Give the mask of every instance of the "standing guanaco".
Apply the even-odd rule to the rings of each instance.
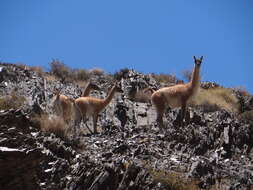
[[[160,128],[163,128],[163,115],[167,107],[173,108],[180,107],[181,107],[181,126],[183,125],[183,121],[185,117],[187,102],[188,100],[196,94],[199,88],[200,84],[199,80],[200,76],[200,69],[203,58],[203,56],[201,56],[199,60],[194,56],[195,67],[192,73],[191,81],[189,83],[183,84],[179,84],[174,86],[166,87],[160,89],[154,92],[151,97],[152,104],[153,104],[156,110],[157,114],[157,122]]]
[[[86,123],[88,119],[88,118],[92,116],[93,120],[93,123],[94,133],[97,133],[97,123],[98,115],[111,101],[113,97],[116,92],[123,92],[119,86],[119,85],[117,82],[111,89],[105,99],[101,99],[93,97],[82,97],[75,99],[77,100],[72,99],[73,103],[74,101],[75,113],[75,126],[76,128],[80,124],[82,120]]]
[[[64,95],[60,94],[60,90],[57,90],[55,93],[55,95],[52,100],[52,102],[53,108],[57,115],[61,116],[67,124],[71,119],[71,117],[72,103],[68,97]],[[100,88],[95,84],[89,81],[86,86],[82,94],[82,97],[88,96],[91,90],[99,90]]]

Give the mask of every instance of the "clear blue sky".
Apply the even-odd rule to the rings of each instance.
[[[145,73],[153,72],[174,74],[180,77],[182,71],[193,67],[193,55],[199,56],[203,54],[204,58],[202,66],[202,80],[215,81],[227,87],[244,86],[253,94],[253,0],[247,0],[118,0],[15,0],[0,0],[0,62],[21,63],[42,66],[48,68],[48,64],[53,58],[61,60],[70,67],[91,69],[96,67],[101,68],[107,72],[114,72],[124,67],[132,68]]]

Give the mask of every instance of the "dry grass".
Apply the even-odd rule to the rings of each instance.
[[[151,102],[151,97],[152,93],[150,92],[143,92],[143,90],[139,90],[141,91],[138,91],[133,95],[130,97],[131,100],[137,102],[147,103]]]
[[[56,78],[61,79],[62,82],[73,82],[87,80],[90,78],[90,75],[88,71],[84,69],[74,69],[70,68],[62,62],[61,62],[57,60],[53,60],[50,64],[50,73],[56,77]]]
[[[44,78],[48,81],[57,81],[57,77],[53,75],[46,73],[44,76]]]
[[[0,100],[0,110],[15,109],[17,109],[24,105],[24,104],[26,100],[26,98],[17,94],[17,92],[13,90],[10,95],[4,96],[6,97],[1,97]]]
[[[236,86],[238,87],[234,87],[233,89],[240,92],[243,96],[250,96],[250,94],[244,86]]]
[[[176,77],[173,75],[166,74],[160,73],[162,74],[152,74],[152,77],[155,78],[156,81],[164,83],[176,83],[177,81]]]
[[[197,105],[212,106],[216,107],[216,106],[221,109],[224,109],[228,111],[238,113],[239,111],[239,104],[238,100],[234,94],[233,95],[233,90],[227,88],[217,87],[219,88],[205,89],[200,89],[199,93],[196,96],[190,103],[191,104]]]
[[[191,79],[192,74],[192,70],[184,70],[183,69],[182,74],[185,80],[189,82]]]
[[[152,170],[151,171],[150,173],[155,182],[160,183],[167,189],[170,190],[197,190],[202,189],[199,187],[200,181],[201,180],[194,178],[189,178],[182,173],[172,171],[168,172]],[[217,182],[215,184],[208,187],[206,187],[206,189],[213,190],[223,190],[227,189],[226,183],[227,185],[227,179],[223,178],[220,182],[215,181]]]
[[[163,184],[166,188],[166,189],[173,190],[195,190],[199,189],[197,185],[199,182],[198,180],[194,179],[188,179],[182,174],[174,172],[167,172],[151,170],[151,176],[152,176],[155,182]]]
[[[241,120],[247,121],[251,123],[252,125],[253,123],[253,110],[249,110],[251,111],[246,111],[240,114],[239,117]]]
[[[33,119],[37,122],[38,122],[40,129],[45,132],[54,133],[57,137],[64,138],[62,139],[66,138],[67,134],[68,127],[67,126],[63,119],[61,117],[53,115],[40,115],[42,116],[37,116]]]
[[[94,68],[90,70],[89,73],[91,74],[100,76],[104,74],[104,71],[102,69],[98,68]]]
[[[45,73],[43,68],[38,66],[29,66],[28,68],[32,71],[36,72],[38,75],[38,76],[43,77],[44,77]]]
[[[74,70],[71,76],[73,80],[78,81],[85,81],[89,79],[90,77],[90,75],[88,71],[84,69],[76,69],[78,70]]]

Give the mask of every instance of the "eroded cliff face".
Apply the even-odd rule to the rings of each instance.
[[[26,98],[25,104],[19,108],[0,111],[0,189],[90,189],[94,190],[103,189],[186,189],[193,188],[248,189],[252,188],[253,182],[253,125],[250,121],[241,119],[235,114],[216,108],[207,108],[203,106],[190,107],[188,117],[188,124],[181,128],[179,124],[179,109],[168,110],[164,118],[166,128],[163,132],[157,128],[155,120],[156,112],[149,102],[144,103],[134,101],[133,96],[135,92],[148,86],[156,89],[164,86],[149,75],[144,75],[133,70],[123,73],[119,77],[124,93],[116,96],[109,105],[100,115],[98,123],[100,134],[90,135],[82,124],[78,136],[73,139],[71,123],[69,133],[65,139],[58,138],[53,134],[43,132],[38,129],[38,124],[32,118],[37,114],[52,113],[50,102],[55,88],[62,88],[62,93],[71,97],[76,98],[81,95],[81,90],[76,84],[68,83],[62,83],[56,80],[49,80],[26,68],[8,64],[0,64],[0,93],[2,97],[9,94],[15,89],[17,94]],[[107,75],[94,76],[90,78],[102,87],[102,92],[95,91],[90,95],[98,97],[105,97],[108,88],[112,86],[114,82],[113,76]],[[252,96],[245,96],[238,91],[234,91],[240,101],[241,111],[251,111],[253,105]],[[203,83],[202,88],[215,88],[218,84],[212,83]]]

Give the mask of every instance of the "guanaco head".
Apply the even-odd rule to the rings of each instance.
[[[53,94],[54,95],[56,95],[58,97],[60,95],[61,89],[54,89]]]
[[[203,56],[200,57],[200,59],[196,59],[195,55],[194,57],[193,55],[194,61],[196,66],[200,66],[202,62],[203,58]]]
[[[99,87],[95,84],[91,82],[88,83],[90,84],[88,84],[90,88],[91,89],[96,90],[100,90],[100,87]]]

